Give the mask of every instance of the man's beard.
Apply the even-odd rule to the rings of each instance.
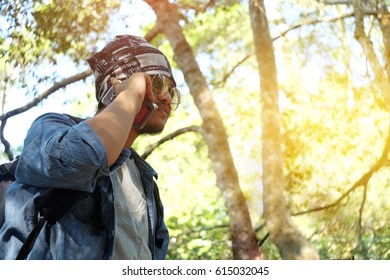
[[[142,134],[151,135],[155,135],[159,134],[163,131],[164,127],[159,126],[149,122],[141,129],[136,129],[136,130],[140,135]]]
[[[155,135],[159,134],[163,131],[166,124],[166,121],[164,124],[153,122],[153,115],[152,117],[145,125],[142,129],[136,129],[136,130],[140,135],[142,134],[151,135]],[[171,112],[168,113],[168,119],[169,117]],[[156,104],[160,107],[161,106],[160,104]]]

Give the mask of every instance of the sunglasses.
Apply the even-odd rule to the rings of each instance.
[[[173,86],[172,81],[167,77],[161,74],[157,74],[155,75],[150,75],[152,83],[152,92],[157,98],[162,96],[168,93],[171,97],[172,100],[170,104],[170,107],[172,111],[176,110],[180,104],[181,96],[180,92],[177,88]],[[116,98],[116,94],[113,86],[111,86],[109,90],[101,97],[100,102],[107,106]]]
[[[153,93],[157,98],[162,96],[168,93],[171,97],[172,100],[170,104],[171,110],[173,111],[177,109],[180,103],[181,97],[180,91],[175,87],[173,85],[171,80],[167,77],[161,74],[156,74],[158,75],[150,75],[150,76],[152,83],[152,89]]]

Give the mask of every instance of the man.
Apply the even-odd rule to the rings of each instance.
[[[8,190],[6,200],[5,222],[0,231],[0,259],[14,259],[37,221],[38,214],[33,200],[50,188],[59,188],[83,191],[82,195],[60,219],[52,226],[46,226],[41,230],[27,259],[164,259],[167,251],[168,243],[168,231],[163,219],[163,209],[154,179],[158,175],[131,147],[137,137],[145,133],[158,133],[162,131],[171,112],[179,104],[180,98],[168,60],[160,51],[138,36],[122,35],[116,37],[99,52],[87,59],[95,75],[96,96],[99,110],[95,116],[84,121],[79,122],[67,115],[48,113],[35,120],[28,132],[16,171],[16,180]]]

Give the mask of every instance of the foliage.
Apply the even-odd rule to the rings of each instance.
[[[207,207],[200,205],[194,205],[192,209],[187,205],[188,201],[184,197],[182,207],[180,211],[180,215],[172,216],[167,221],[167,225],[170,230],[170,245],[167,259],[179,260],[204,259],[208,260],[219,259],[232,259],[231,242],[231,238],[229,232],[227,215],[224,209],[223,202],[219,199],[220,208],[216,205],[210,205]]]
[[[348,20],[343,24],[322,24],[322,28],[313,26],[290,34],[280,47],[284,54],[292,50],[299,55],[293,56],[284,56],[283,65],[289,69],[297,69],[301,71],[290,71],[288,76],[284,76],[280,86],[284,94],[283,105],[283,114],[284,150],[286,173],[286,191],[289,197],[290,208],[293,213],[331,204],[344,194],[358,179],[374,165],[381,154],[389,127],[389,116],[383,109],[383,102],[376,88],[370,82],[369,72],[361,58],[361,53],[350,50],[353,46],[353,27]],[[387,239],[382,237],[387,228],[385,221],[390,218],[386,189],[388,185],[388,177],[384,169],[376,173],[367,186],[367,197],[364,202],[364,186],[360,187],[337,205],[323,211],[296,217],[295,221],[318,249],[322,259],[388,259],[390,250]],[[314,70],[313,64],[318,65],[319,71]],[[296,45],[296,35],[301,39]],[[333,37],[328,34],[332,30]]]
[[[249,19],[246,6],[238,2],[231,4],[227,0],[226,3],[222,3],[205,12],[198,15],[190,22],[185,27],[185,33],[188,40],[191,45],[196,52],[201,70],[209,81],[210,86],[215,87],[223,85],[230,71],[242,60],[252,53],[251,48],[252,39],[249,35],[251,34]]]
[[[0,72],[3,83],[0,88],[7,88],[14,85],[25,92],[29,97],[34,96],[38,93],[37,84],[45,84],[48,88],[48,84],[59,79],[61,70],[52,71],[47,75],[47,69],[56,65],[60,70],[63,65],[65,56],[74,63],[84,61],[91,49],[99,40],[101,35],[107,28],[110,14],[117,10],[120,2],[116,0],[109,1],[95,0],[45,1],[41,0],[35,1],[30,0],[12,1],[4,0],[0,7],[0,20],[2,24],[0,28],[0,52],[3,58],[0,67],[10,70]],[[49,83],[45,83],[48,79]]]
[[[18,2],[5,1],[1,7],[1,13],[5,24],[1,29],[1,52],[10,54],[12,61],[19,65],[27,66],[26,65],[39,63],[42,58],[55,61],[55,57],[59,54],[67,54],[75,61],[85,57],[89,45],[93,45],[97,38],[97,35],[103,31],[108,21],[110,12],[118,8],[120,2],[114,1],[88,0],[82,1],[39,1],[23,0]]]

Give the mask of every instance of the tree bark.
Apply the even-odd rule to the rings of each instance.
[[[280,117],[277,76],[273,45],[269,31],[265,8],[263,0],[250,0],[249,9],[254,39],[255,50],[259,68],[262,108],[262,147],[263,169],[263,180],[264,190],[263,194],[264,210],[263,214],[271,239],[277,247],[283,259],[319,259],[318,253],[296,228],[291,218],[284,196],[284,188],[283,159],[281,149]]]
[[[174,59],[182,71],[203,121],[202,126],[202,134],[208,147],[209,155],[213,165],[217,180],[217,184],[220,189],[225,202],[230,220],[230,229],[232,234],[233,246],[233,259],[260,259],[260,252],[252,225],[249,212],[245,198],[240,188],[238,176],[231,153],[225,128],[217,107],[208,88],[206,81],[195,59],[193,52],[184,35],[179,22],[178,9],[176,5],[170,3],[166,0],[143,0],[152,7],[157,16],[157,23],[159,30],[166,35],[174,51]]]

